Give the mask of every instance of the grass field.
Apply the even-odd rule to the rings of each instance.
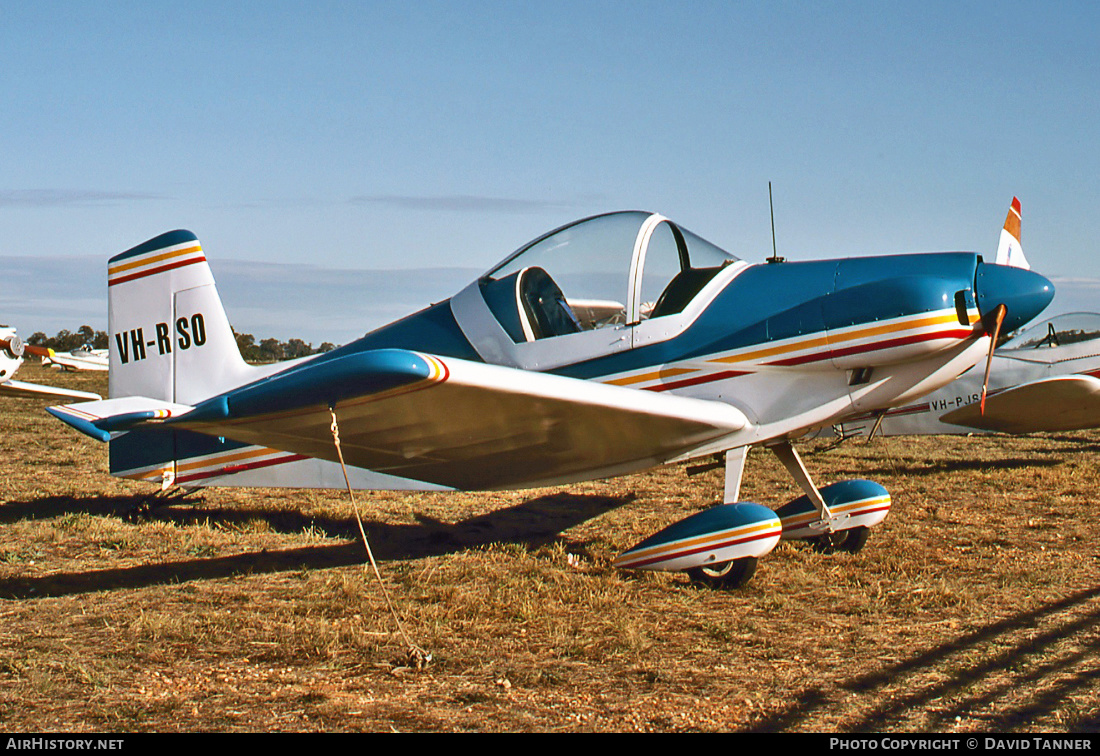
[[[619,572],[609,565],[615,555],[661,527],[715,502],[721,491],[721,471],[689,477],[677,466],[616,480],[552,489],[490,494],[358,494],[368,534],[407,634],[433,657],[423,669],[413,667],[369,567],[346,492],[210,489],[145,512],[152,487],[109,478],[106,449],[46,415],[44,401],[0,399],[0,723],[6,731],[966,731],[1094,731],[1100,729],[1100,560],[1097,498],[1100,434],[853,441],[829,451],[818,441],[801,446],[818,483],[861,476],[882,482],[893,494],[892,512],[859,555],[821,555],[801,545],[780,544],[741,591],[715,592],[690,586],[682,575]],[[742,497],[775,507],[798,494],[778,463],[763,450],[752,451]],[[106,392],[105,374],[60,374],[27,364],[18,377]]]

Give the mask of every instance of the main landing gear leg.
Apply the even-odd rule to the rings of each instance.
[[[812,480],[804,464],[794,448],[789,441],[782,441],[767,447],[773,452],[806,495],[817,511],[821,522],[820,528],[831,531],[833,517],[820,492]]]
[[[836,511],[831,510],[821,492],[814,483],[801,459],[789,441],[783,441],[769,446],[805,494],[805,499],[792,502],[778,510],[784,529],[784,538],[803,539],[809,541],[817,552],[828,553],[839,551],[856,553],[864,547],[870,534],[869,525],[879,523],[889,509],[890,497],[879,485],[868,481],[845,481],[826,486]]]
[[[729,504],[739,501],[739,494],[749,447],[745,446],[729,450],[725,453],[725,478],[723,498],[723,504]]]

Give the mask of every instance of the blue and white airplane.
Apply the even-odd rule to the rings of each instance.
[[[109,444],[111,474],[171,486],[344,487],[340,449],[353,487],[364,489],[492,490],[554,485],[627,474],[669,462],[723,454],[727,470],[723,503],[673,524],[619,556],[619,567],[687,571],[697,580],[715,586],[741,585],[781,538],[802,538],[855,551],[890,509],[889,493],[870,481],[844,481],[817,488],[792,445],[792,439],[858,414],[903,404],[945,385],[984,359],[997,330],[1018,328],[1043,310],[1054,294],[1049,280],[1020,266],[989,264],[973,253],[920,254],[804,262],[746,263],[658,214],[619,211],[570,223],[526,244],[452,297],[327,353],[281,364],[252,366],[242,360],[199,241],[190,231],[172,231],[113,257],[109,263],[110,399],[50,408],[54,416]],[[771,448],[806,495],[776,509],[737,500],[746,452],[751,445]]]

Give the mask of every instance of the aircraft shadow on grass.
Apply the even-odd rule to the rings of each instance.
[[[883,732],[895,727],[940,732],[956,724],[956,717],[966,721],[966,729],[1007,733],[1033,724],[1036,719],[1057,711],[1073,694],[1086,693],[1100,681],[1100,670],[1093,661],[1100,650],[1100,636],[1095,631],[1100,625],[1100,586],[1094,586],[1037,608],[989,624],[963,636],[867,674],[858,675],[837,684],[806,689],[785,709],[762,719],[746,729],[755,732],[785,732],[816,721],[840,706],[851,710],[854,698],[865,701],[864,714],[837,727],[840,732]],[[1100,714],[1094,709],[1065,724],[1067,731],[1094,731],[1100,724]],[[998,700],[1021,691],[1033,691],[1024,702],[989,710]],[[900,718],[913,711],[928,711],[925,721],[913,724]],[[910,676],[933,672],[938,674],[924,682]],[[1074,646],[1059,649],[1068,638],[1075,640]],[[1040,623],[1050,625],[1038,631]],[[904,691],[894,696],[892,689]]]
[[[337,544],[255,551],[221,557],[201,558],[123,568],[55,574],[38,577],[16,577],[0,580],[0,599],[40,598],[222,578],[240,574],[255,574],[348,566],[368,561],[354,519],[318,518],[295,512],[267,512],[265,516],[273,529],[282,532],[301,532],[311,526],[348,541]],[[446,554],[502,541],[536,546],[551,542],[563,531],[628,503],[634,496],[550,494],[453,524],[424,517],[415,525],[363,522],[375,558],[381,561],[407,560]],[[55,517],[70,513],[123,516],[134,512],[149,497],[133,496],[83,498],[54,496],[27,502],[11,502],[0,508],[0,525],[26,518]],[[186,523],[194,521],[251,522],[264,515],[255,511],[221,510],[180,511],[166,508],[155,511],[151,518]]]

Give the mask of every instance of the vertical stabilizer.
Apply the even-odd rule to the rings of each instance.
[[[108,269],[110,363],[110,397],[141,396],[190,405],[247,381],[251,370],[241,356],[198,238],[189,231],[177,230],[159,236],[110,259]]]
[[[1000,237],[995,263],[998,264],[1030,269],[1030,266],[1024,256],[1021,239],[1021,228],[1022,218],[1020,201],[1014,196]]]

